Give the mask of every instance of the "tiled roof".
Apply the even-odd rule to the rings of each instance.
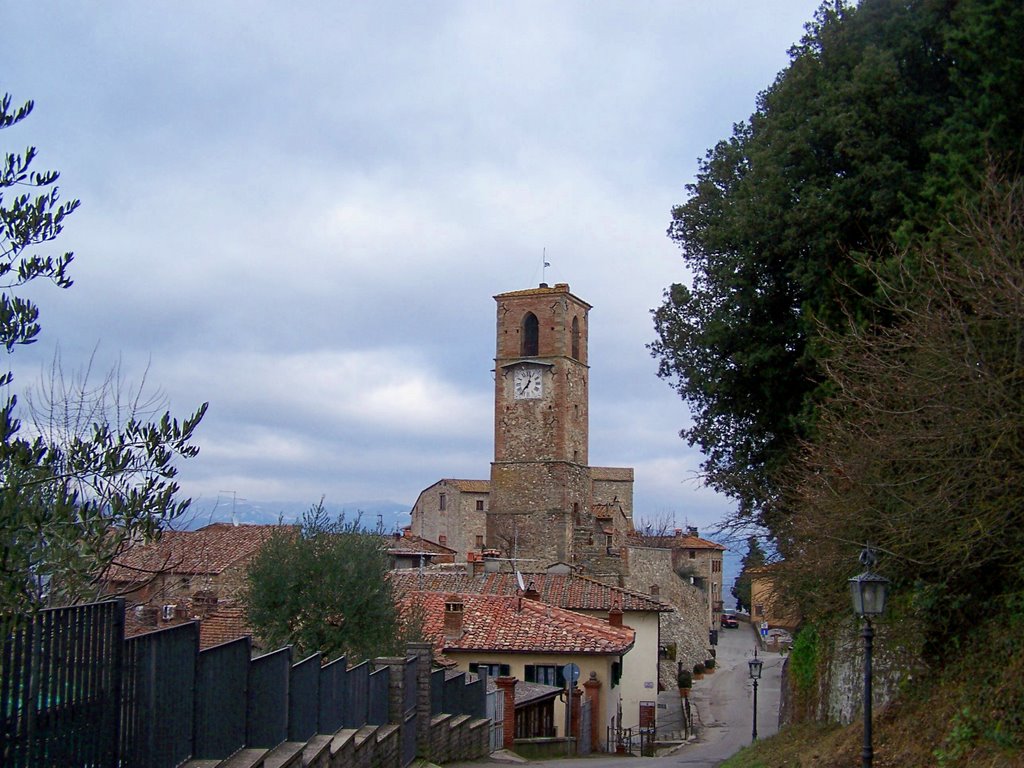
[[[413,555],[418,554],[441,555],[449,555],[454,554],[456,550],[415,535],[408,535],[399,537],[387,537],[386,542],[389,554],[396,554]]]
[[[514,704],[517,707],[554,698],[560,694],[564,689],[557,686],[552,686],[540,683],[534,683],[517,680],[513,688]],[[493,677],[487,677],[487,692],[491,693],[499,689]]]
[[[695,536],[686,535],[670,536],[647,536],[637,535],[636,540],[641,546],[678,549],[704,549],[725,551],[727,548],[715,542]]]
[[[487,480],[466,480],[449,480],[448,482],[456,487],[461,491],[467,493],[489,493],[490,489],[490,482]]]
[[[452,595],[441,592],[410,592],[403,598],[403,609],[407,610],[413,605],[421,605],[424,615],[424,635],[432,640],[443,652],[480,651],[515,653],[589,654],[623,654],[634,645],[635,631],[627,626],[615,627],[596,618],[518,596],[471,594]],[[462,605],[462,632],[457,636],[445,636],[445,604],[459,601]]]
[[[200,621],[200,647],[204,649],[248,635],[253,633],[246,621],[244,609],[240,607],[229,607],[225,606],[216,609]]]
[[[144,580],[160,571],[186,575],[218,574],[237,562],[253,557],[275,530],[297,531],[297,526],[255,525],[232,525],[228,523],[216,523],[194,531],[164,531],[156,543],[133,546],[119,556],[103,576],[107,580],[121,582],[134,582]]]
[[[541,601],[569,610],[608,611],[614,606],[624,611],[668,611],[669,607],[644,594],[606,584],[584,576],[569,574],[523,573],[524,583],[538,591]],[[518,583],[514,573],[487,573],[475,576],[464,573],[425,571],[421,574],[417,572],[394,572],[390,574],[396,595],[411,591],[454,592],[506,595],[516,595]]]

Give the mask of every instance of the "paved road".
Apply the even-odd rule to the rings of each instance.
[[[713,768],[751,741],[753,720],[753,693],[747,660],[752,656],[755,642],[753,632],[748,625],[741,623],[739,630],[721,630],[717,656],[718,671],[695,684],[692,696],[699,722],[698,741],[685,746],[672,755],[655,760],[659,766],[686,766],[692,768]],[[758,688],[758,737],[764,737],[777,733],[782,659],[778,653],[762,654],[764,665]]]
[[[755,642],[753,630],[742,622],[739,629],[720,631],[715,673],[695,682],[691,700],[698,729],[698,738],[665,756],[656,758],[626,757],[612,755],[547,761],[531,761],[530,765],[545,765],[551,762],[551,768],[598,768],[608,760],[608,768],[714,768],[752,740],[753,696],[747,661],[753,654]],[[782,657],[777,653],[760,653],[765,662],[758,690],[758,737],[762,738],[777,733]],[[659,702],[668,704],[668,708],[659,712],[659,721],[664,717],[679,722],[678,696],[675,692],[659,694]],[[479,767],[479,763],[463,763],[451,768]]]

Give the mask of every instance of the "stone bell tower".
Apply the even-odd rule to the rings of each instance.
[[[504,556],[531,561],[525,567],[542,568],[555,561],[573,561],[573,530],[582,513],[590,511],[592,490],[588,459],[588,368],[587,355],[589,305],[571,293],[567,283],[551,287],[543,283],[539,287],[497,295],[497,336],[495,366],[495,419],[494,460],[491,465],[490,506],[487,515],[487,544],[503,550]]]

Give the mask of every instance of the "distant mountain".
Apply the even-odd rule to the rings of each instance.
[[[280,521],[287,524],[296,523],[312,505],[305,502],[236,500],[223,496],[215,502],[207,501],[194,502],[184,517],[175,526],[193,530],[215,522],[236,522],[240,524],[275,524]],[[325,501],[324,506],[331,518],[343,513],[347,521],[354,520],[358,516],[363,527],[375,529],[379,522],[384,531],[391,532],[399,530],[410,522],[410,506],[387,500],[357,501],[334,504]]]

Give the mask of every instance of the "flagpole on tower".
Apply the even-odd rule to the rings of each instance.
[[[546,269],[552,265],[547,261],[546,254],[546,247],[542,249],[542,282],[546,282]]]

